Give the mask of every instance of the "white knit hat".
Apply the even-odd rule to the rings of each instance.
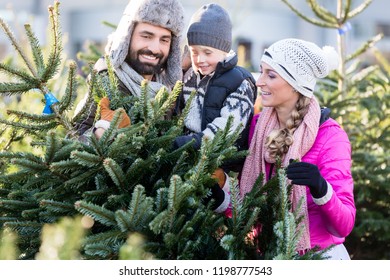
[[[261,61],[266,63],[270,66],[285,80],[295,89],[303,95],[312,98],[317,79],[326,77],[329,73],[331,71],[337,68],[339,59],[337,53],[333,47],[327,46],[323,47],[322,49],[315,44],[307,41],[290,38],[278,41],[265,50],[263,55]]]

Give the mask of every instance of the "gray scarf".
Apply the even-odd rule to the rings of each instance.
[[[117,76],[130,91],[134,96],[140,97],[141,93],[141,84],[144,79],[142,76],[133,69],[126,63],[124,61],[119,67],[114,69]],[[156,75],[156,81],[149,81],[148,86],[148,92],[150,98],[154,98],[159,90],[164,86],[161,81],[161,75]]]

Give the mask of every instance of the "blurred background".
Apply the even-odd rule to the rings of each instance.
[[[239,53],[240,64],[256,72],[259,58],[264,48],[277,40],[288,37],[295,37],[312,41],[320,45],[336,45],[337,30],[318,27],[303,20],[290,10],[282,1],[266,0],[181,0],[186,14],[186,22],[189,22],[190,17],[201,5],[213,2],[219,3],[228,10],[233,22],[234,49]],[[79,51],[82,51],[86,44],[93,43],[104,47],[107,35],[114,30],[101,22],[105,21],[117,25],[122,13],[129,0],[65,0],[60,2],[62,30],[67,39],[64,43],[64,47],[70,58],[74,59]],[[354,50],[366,40],[378,33],[383,33],[384,38],[376,45],[386,57],[390,58],[390,19],[386,8],[386,0],[374,0],[359,16],[352,18],[345,34],[348,48]],[[48,24],[47,7],[53,4],[53,0],[0,0],[0,15],[11,27],[15,33],[24,32],[23,23],[30,22],[40,41],[44,43]],[[310,18],[313,14],[306,1],[300,0],[291,0],[290,3],[301,12]],[[0,58],[4,57],[12,48],[4,35],[0,33]],[[318,0],[319,4],[336,14],[337,0]],[[373,59],[368,51],[365,55],[368,63]],[[356,6],[365,1],[352,1],[352,6]]]

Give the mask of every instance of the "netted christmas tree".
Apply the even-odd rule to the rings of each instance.
[[[26,24],[26,31],[32,50],[32,62],[22,50],[4,21],[0,21],[2,27],[27,66],[26,70],[0,63],[0,70],[15,79],[0,83],[0,94],[5,95],[26,94],[32,90],[40,92],[44,98],[44,114],[33,114],[17,111],[7,111],[12,120],[0,120],[17,133],[28,133],[33,136],[32,149],[26,152],[4,150],[0,152],[0,159],[3,166],[0,177],[0,226],[17,233],[18,259],[44,258],[44,254],[37,255],[42,244],[41,232],[45,225],[59,222],[65,217],[90,216],[94,223],[82,240],[78,257],[84,259],[117,259],[129,236],[142,236],[142,250],[155,258],[162,259],[273,259],[322,258],[315,250],[300,256],[296,251],[296,243],[299,237],[297,226],[300,219],[290,212],[289,189],[282,168],[276,177],[264,186],[260,187],[261,177],[252,190],[242,201],[236,189],[232,186],[232,218],[212,211],[213,200],[207,202],[211,186],[217,183],[211,174],[228,161],[241,159],[246,155],[246,151],[238,152],[234,144],[239,136],[240,128],[230,133],[232,118],[224,131],[219,131],[212,140],[204,138],[200,151],[194,151],[191,142],[176,150],[172,146],[173,139],[183,132],[183,121],[188,109],[179,117],[167,119],[166,114],[174,104],[183,84],[179,81],[170,93],[164,86],[152,100],[148,96],[148,82],[144,80],[141,97],[123,97],[117,89],[117,79],[107,57],[108,75],[103,77],[91,71],[89,82],[89,96],[85,108],[92,102],[98,102],[102,97],[109,96],[111,106],[116,112],[109,128],[99,140],[91,136],[88,142],[80,141],[74,127],[78,119],[83,117],[84,109],[80,110],[75,116],[69,117],[77,94],[76,63],[70,63],[65,94],[60,98],[49,90],[49,83],[60,66],[62,49],[59,22],[59,2],[55,2],[54,6],[49,8],[52,37],[51,50],[46,62],[38,41],[31,29]],[[125,112],[130,116],[132,125],[118,130],[119,121]],[[262,224],[262,235],[251,238],[253,228]],[[237,185],[235,174],[231,174],[231,186]]]

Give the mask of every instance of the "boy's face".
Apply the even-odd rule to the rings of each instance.
[[[210,47],[206,46],[196,45],[192,45],[188,47],[190,48],[192,66],[195,71],[199,71],[203,75],[207,75],[215,71],[217,64],[225,59],[227,54],[226,52]]]

